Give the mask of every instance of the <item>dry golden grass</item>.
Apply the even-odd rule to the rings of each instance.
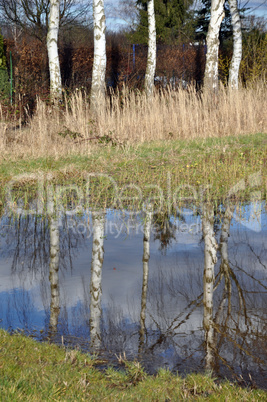
[[[216,97],[208,94],[197,94],[192,86],[187,90],[180,89],[175,91],[156,92],[152,100],[147,100],[144,94],[140,92],[129,92],[126,88],[119,94],[114,93],[111,97],[106,99],[106,104],[98,109],[97,117],[93,116],[90,111],[88,96],[78,91],[73,94],[67,99],[65,108],[55,108],[38,101],[36,111],[33,117],[29,119],[26,127],[3,122],[0,126],[0,150],[2,158],[10,154],[20,157],[30,157],[49,156],[58,157],[72,153],[90,153],[94,146],[99,141],[99,137],[112,138],[120,143],[138,144],[147,141],[173,139],[188,139],[213,137],[254,133],[267,131],[267,109],[266,86],[261,82],[251,88],[245,88],[235,91],[222,87]]]

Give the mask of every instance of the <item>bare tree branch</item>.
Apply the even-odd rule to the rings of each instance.
[[[43,42],[45,39],[47,34],[50,9],[50,0],[0,0],[0,13],[2,22],[9,24],[11,23],[20,27],[30,35],[37,38]],[[84,23],[88,17],[88,13],[92,5],[92,1],[82,0],[61,0],[60,7],[60,26],[64,26],[74,24],[75,22]]]

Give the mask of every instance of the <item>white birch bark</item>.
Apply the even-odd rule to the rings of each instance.
[[[143,345],[144,345],[145,333],[146,306],[147,302],[147,295],[148,283],[149,269],[150,247],[150,236],[152,221],[152,208],[149,204],[146,214],[144,225],[143,251],[143,277],[142,292],[141,301],[140,324],[140,342],[139,349],[142,349]]]
[[[229,267],[228,246],[228,242],[230,234],[230,227],[232,216],[233,208],[227,206],[221,228],[221,232],[220,241],[219,247],[221,255],[221,265],[220,269],[221,271],[221,275],[224,275],[225,281],[223,296],[218,308],[215,318],[215,322],[218,326],[223,314],[223,310],[226,303],[228,290],[231,291],[231,283],[229,275]],[[216,332],[215,337],[215,343],[217,343],[218,332]],[[230,295],[228,295],[228,304],[230,301]]]
[[[58,320],[60,309],[59,279],[58,273],[59,269],[59,258],[60,246],[59,227],[59,223],[57,218],[50,216],[50,225],[49,229],[50,233],[50,266],[49,277],[51,292],[50,315],[50,319],[49,328],[51,333],[55,333],[57,330]]]
[[[238,89],[238,85],[239,69],[242,57],[242,40],[241,21],[238,9],[238,5],[237,0],[229,0],[229,4],[231,16],[231,20],[233,31],[233,53],[229,73],[229,85],[234,89]]]
[[[106,25],[104,9],[104,0],[93,0],[93,6],[94,28],[94,56],[92,76],[91,97],[91,104],[93,111],[96,111],[98,106],[102,104],[105,94],[105,84],[106,62],[106,40],[105,35],[106,29]]]
[[[202,217],[202,225],[203,235],[205,243],[204,258],[203,294],[203,303],[204,307],[203,320],[203,325],[205,333],[206,355],[205,362],[205,366],[208,370],[212,368],[214,361],[214,344],[215,340],[214,338],[213,315],[213,298],[214,276],[214,270],[217,259],[217,248],[218,248],[213,228],[214,220],[213,204],[203,204]]]
[[[104,256],[104,233],[105,219],[104,214],[99,212],[100,213],[93,213],[93,245],[92,250],[91,273],[90,293],[91,297],[90,304],[90,330],[91,346],[92,350],[96,350],[100,348],[101,344],[101,305],[102,289],[101,285],[102,277],[102,268]]]
[[[154,0],[148,0],[148,4],[147,8],[148,12],[148,52],[146,72],[145,79],[145,90],[147,97],[151,97],[153,95],[154,81],[156,66],[156,26],[155,19],[154,4]]]
[[[211,15],[210,20],[206,42],[207,42],[207,49],[205,70],[204,81],[204,88],[216,92],[218,89],[218,64],[219,42],[219,35],[221,24],[225,14],[224,11],[224,4],[225,0],[211,0]]]
[[[224,276],[225,284],[225,290],[228,294],[228,310],[231,311],[231,295],[232,287],[231,283],[230,270],[228,252],[228,241],[230,234],[230,227],[233,214],[234,210],[234,206],[229,204],[226,208],[222,225],[221,232],[220,242],[221,264],[221,270]]]
[[[60,0],[50,0],[50,10],[48,30],[47,39],[47,46],[49,66],[50,80],[50,92],[52,99],[60,98],[62,94],[62,89],[60,67],[59,61],[58,46],[58,38],[59,24],[60,12],[59,8],[60,4]]]
[[[234,208],[230,206],[227,206],[224,217],[221,230],[220,244],[220,248],[222,263],[223,270],[227,272],[229,264],[228,253],[228,241],[230,234],[230,227]]]

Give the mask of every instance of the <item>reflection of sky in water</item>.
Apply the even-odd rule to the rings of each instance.
[[[119,212],[108,211],[105,229],[103,279],[102,285],[103,293],[103,304],[107,303],[110,297],[116,297],[119,305],[138,290],[142,276],[143,232],[142,221],[139,216],[137,222],[126,217],[121,219]],[[204,260],[200,216],[193,216],[188,209],[183,221],[171,218],[172,227],[175,237],[167,248],[165,255],[159,251],[160,245],[160,239],[154,240],[158,232],[152,227],[150,251],[150,276],[160,268],[167,271],[176,267],[180,276],[189,271],[192,276],[196,270],[202,272]],[[267,214],[255,215],[252,206],[247,206],[238,211],[234,211],[229,244],[229,250],[239,248],[244,252],[252,246],[258,249],[267,246]],[[90,279],[92,239],[92,221],[90,220],[91,229],[86,232],[85,241],[78,247],[73,249],[73,270],[62,270],[60,280],[62,286],[66,291],[66,301],[69,306],[74,305],[83,297],[84,292],[81,277],[89,284]],[[5,292],[12,291],[12,289],[21,287],[25,290],[31,290],[35,295],[35,305],[38,310],[42,310],[43,304],[37,290],[43,275],[40,271],[27,274],[23,269],[23,260],[18,268],[20,275],[15,272],[11,275],[12,255],[0,259],[0,297]],[[71,224],[70,234],[76,233],[79,238],[85,230]],[[1,238],[1,253],[5,250],[5,239]],[[259,264],[256,269],[264,272],[264,268]],[[238,259],[244,262],[241,254]]]
[[[247,229],[253,232],[260,232],[266,230],[267,220],[267,215],[262,213],[264,207],[262,202],[257,202],[257,201],[245,206],[241,206],[238,208],[236,208],[233,214],[234,223],[240,224],[236,226],[240,226],[240,230],[244,230]]]
[[[1,321],[0,325],[5,328],[20,329],[25,329],[30,331],[35,330],[41,330],[44,326],[45,314],[44,310],[40,311],[35,305],[34,293],[34,289],[29,290],[25,290],[20,288],[16,288],[9,292],[0,292],[0,313]]]
[[[204,260],[200,216],[194,216],[189,209],[183,211],[183,218],[177,219],[171,217],[169,228],[173,235],[165,250],[161,245],[159,232],[154,226],[151,232],[147,316],[146,320],[151,343],[159,337],[160,331],[167,330],[175,319],[180,320],[186,317],[188,310],[183,311],[189,303],[201,294]],[[128,216],[122,217],[119,212],[108,211],[106,218],[106,227],[104,245],[105,250],[102,277],[102,287],[103,329],[108,333],[112,324],[116,329],[117,340],[102,341],[107,349],[122,352],[121,347],[137,352],[139,320],[141,300],[143,265],[143,237],[142,216],[132,219]],[[4,217],[0,230],[1,235],[0,242],[1,251],[0,262],[0,326],[6,328],[24,328],[30,331],[43,329],[48,330],[50,309],[49,261],[30,270],[28,262],[18,258],[16,266],[11,269],[13,261],[13,253],[17,252],[14,232],[6,226],[8,221]],[[265,205],[261,204],[261,215],[251,204],[234,211],[229,241],[229,259],[248,300],[248,310],[253,324],[258,326],[259,330],[266,328],[266,310],[267,224],[267,215],[264,209]],[[65,263],[60,266],[59,281],[61,308],[58,329],[61,334],[89,339],[90,300],[89,296],[92,243],[92,220],[84,216],[68,221],[69,235],[77,239],[71,243],[71,269],[67,249],[61,259]],[[169,356],[176,356],[176,363],[181,360],[181,354],[190,354],[193,348],[195,358],[202,353],[199,345],[203,342],[202,325],[202,315],[203,307],[199,306],[172,335],[164,344],[155,346],[156,353],[154,358],[159,360],[159,366],[170,360]],[[65,237],[64,248],[69,244],[65,225],[60,236]],[[235,293],[232,299],[233,309],[238,309],[238,299]],[[219,290],[214,296],[215,307],[219,302]],[[220,221],[216,226],[218,230],[217,241],[220,237]],[[177,352],[178,343],[182,353]],[[169,362],[171,369],[176,366]],[[31,232],[29,239],[35,237]],[[241,330],[245,324],[240,322]]]

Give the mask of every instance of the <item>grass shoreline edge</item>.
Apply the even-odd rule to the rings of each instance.
[[[229,381],[217,381],[207,374],[190,374],[183,378],[165,370],[160,370],[156,376],[147,375],[138,362],[124,362],[124,370],[116,370],[112,368],[101,371],[95,367],[97,362],[88,355],[75,350],[68,350],[53,344],[41,343],[20,334],[11,335],[5,331],[0,329],[0,389],[2,397],[5,401],[24,400],[57,400],[152,400],[158,401],[175,400],[232,400],[255,401],[266,400],[267,392],[263,390],[242,387]]]
[[[37,192],[38,182],[40,178],[55,187],[74,185],[85,194],[90,174],[90,199],[93,204],[109,207],[108,203],[114,196],[111,187],[116,186],[116,190],[121,197],[136,197],[138,192],[143,196],[136,202],[140,204],[151,197],[156,196],[161,192],[163,201],[162,210],[167,209],[171,198],[178,202],[184,199],[193,199],[202,192],[207,199],[222,202],[234,196],[236,200],[246,201],[251,199],[250,195],[256,188],[261,194],[261,199],[266,201],[267,191],[267,134],[254,134],[254,135],[201,140],[183,141],[153,142],[137,146],[127,150],[110,146],[97,146],[89,156],[79,155],[74,155],[54,160],[50,158],[7,160],[0,165],[0,207],[5,205],[7,189],[11,186],[14,194],[14,199],[21,197],[28,199]],[[231,194],[232,188],[241,183],[235,194]],[[135,210],[140,205],[131,205]]]

